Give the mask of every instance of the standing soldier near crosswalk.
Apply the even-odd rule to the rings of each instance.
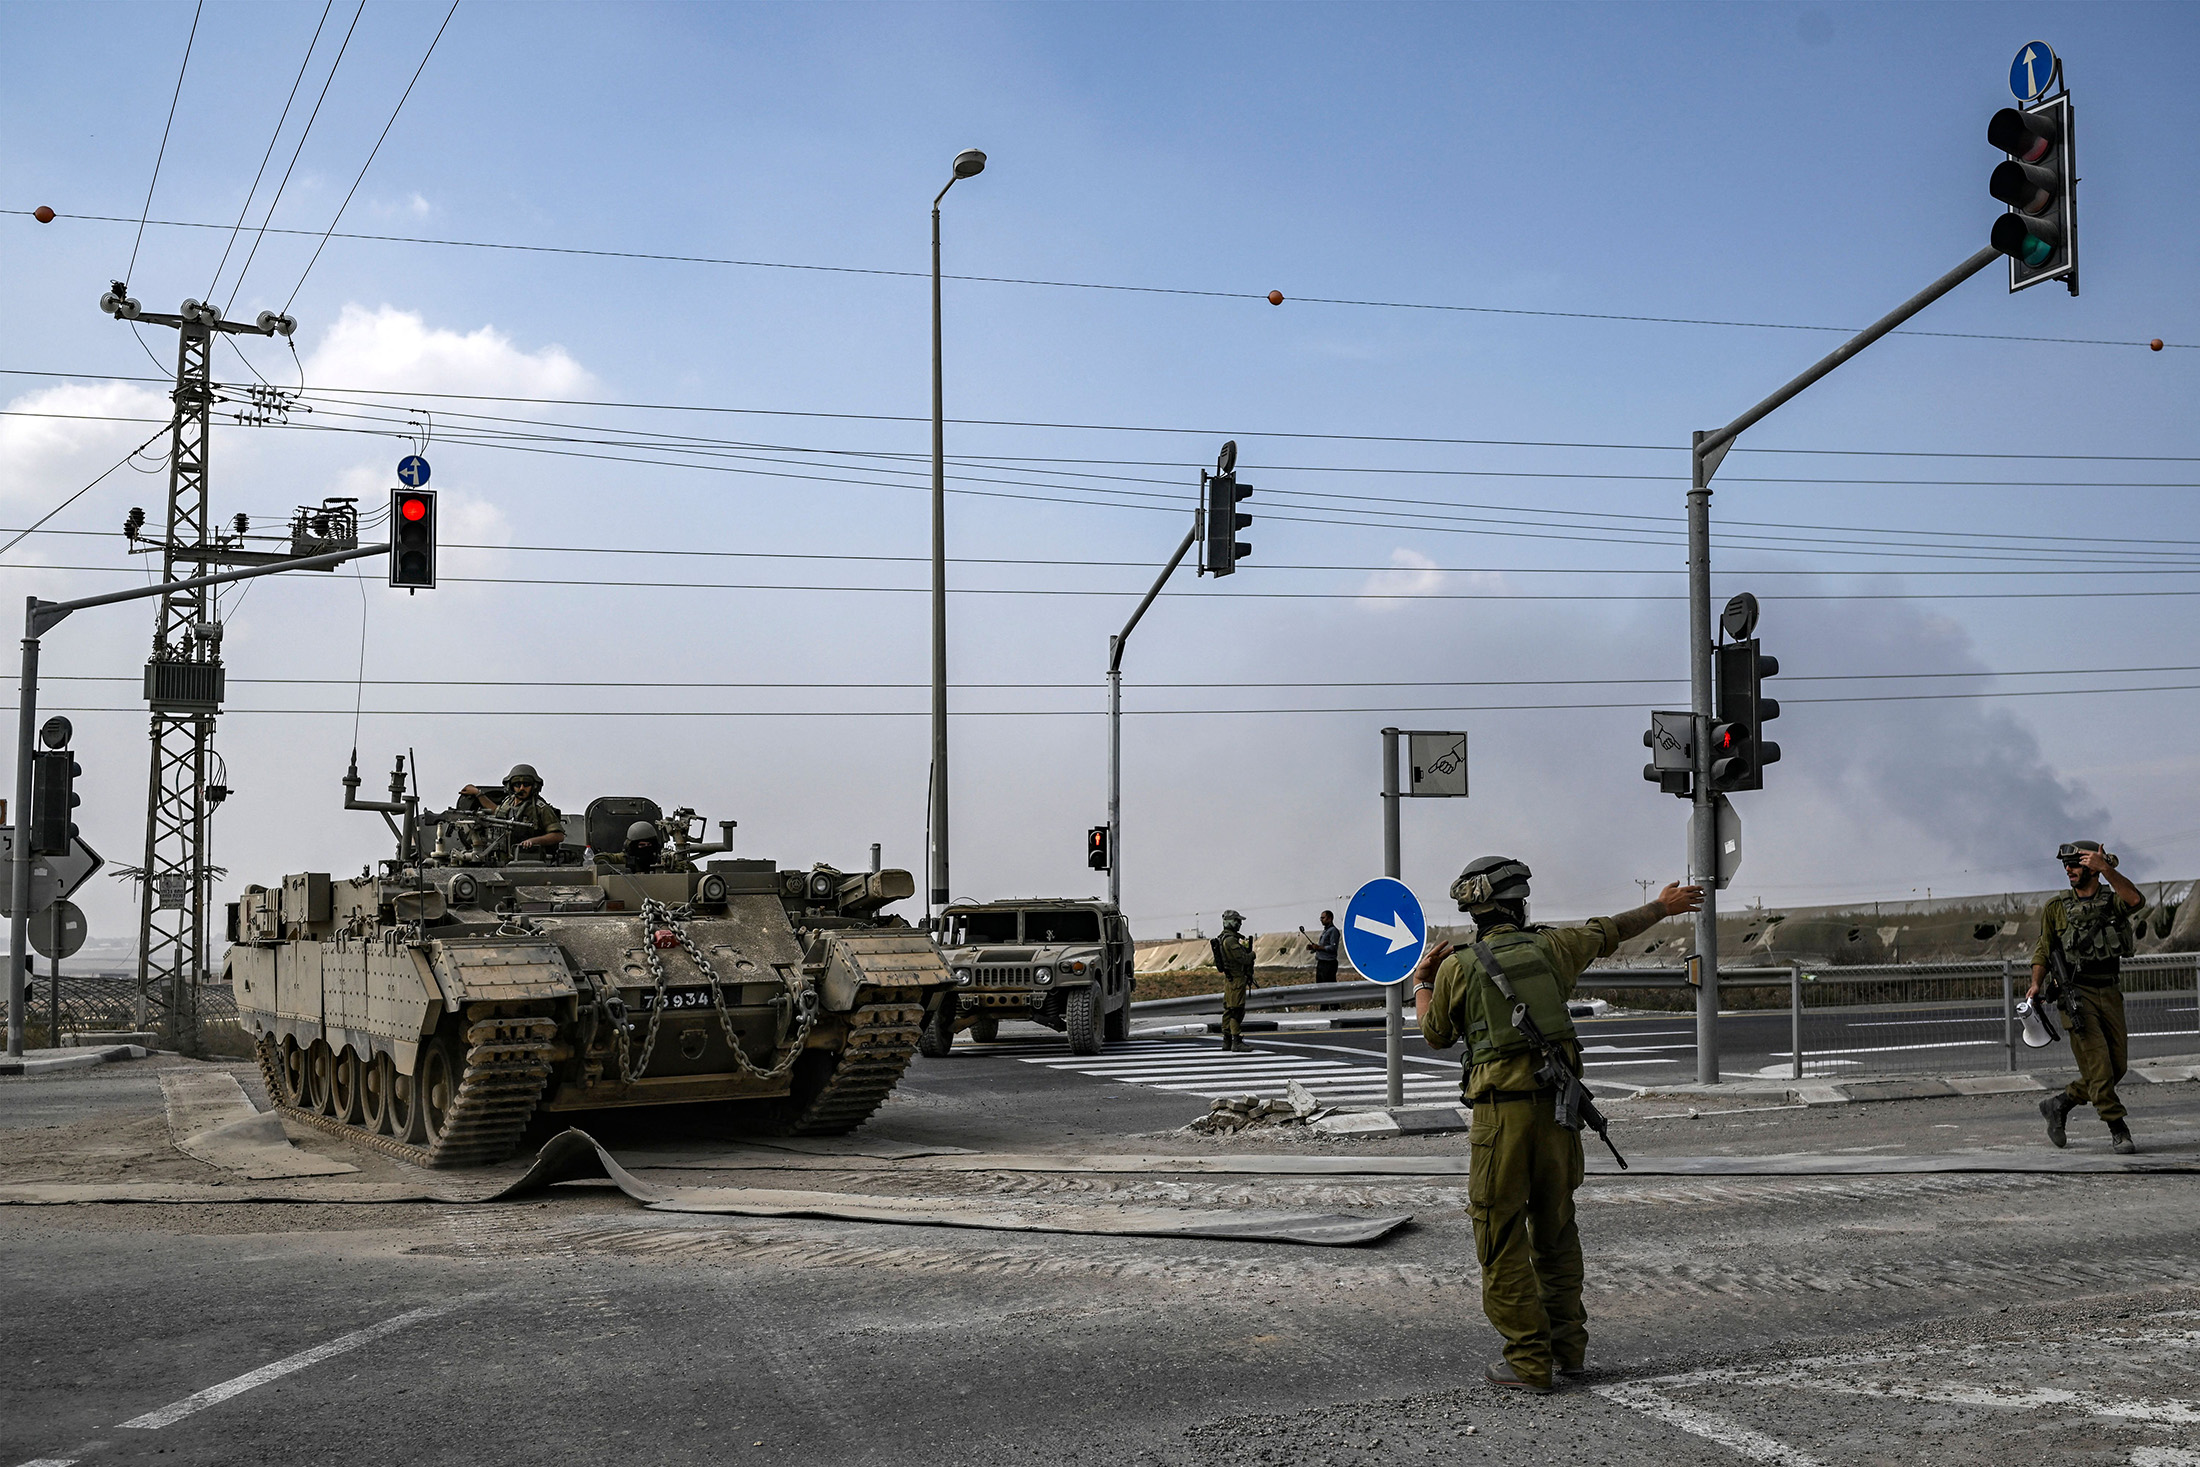
[[[1460,909],[1475,918],[1477,939],[1465,953],[1440,940],[1430,942],[1411,978],[1422,1035],[1436,1050],[1467,1041],[1462,1096],[1473,1109],[1468,1195],[1486,1315],[1505,1340],[1504,1358],[1486,1367],[1485,1379],[1494,1385],[1546,1394],[1558,1377],[1580,1374],[1587,1344],[1582,1253],[1573,1195],[1585,1172],[1579,1119],[1571,1129],[1558,1118],[1559,1089],[1545,1078],[1551,1058],[1579,1077],[1581,1057],[1566,1003],[1582,970],[1665,918],[1695,911],[1702,904],[1702,888],[1669,883],[1652,903],[1577,927],[1529,926],[1526,914],[1530,869],[1511,857],[1487,856],[1470,863],[1450,890]],[[1544,1053],[1513,1019],[1518,1005],[1547,1044]]]
[[[1255,966],[1253,944],[1241,934],[1242,915],[1234,910],[1223,912],[1223,933],[1210,941],[1213,956],[1224,983],[1223,1050],[1240,1052],[1246,1049],[1241,1038],[1241,1027],[1249,990],[1253,983]]]
[[[2028,996],[2037,1003],[2048,975],[2055,977],[2079,1077],[2064,1090],[2041,1101],[2050,1140],[2057,1148],[2067,1145],[2066,1122],[2070,1110],[2091,1103],[2110,1130],[2113,1151],[2126,1155],[2137,1151],[2116,1086],[2128,1069],[2128,1031],[2120,982],[2120,960],[2135,952],[2134,921],[2146,905],[2143,893],[2116,869],[2118,859],[2093,840],[2065,842],[2057,851],[2072,889],[2050,898],[2043,909]]]

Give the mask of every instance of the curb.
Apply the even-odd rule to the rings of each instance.
[[[1347,1016],[1335,1019],[1317,1018],[1247,1019],[1240,1023],[1242,1033],[1288,1033],[1336,1030],[1374,1030],[1383,1028],[1386,1019],[1381,1013],[1362,1016]],[[1132,1031],[1132,1038],[1169,1037],[1222,1033],[1221,1021],[1190,1021],[1178,1024],[1140,1028]]]
[[[1745,1098],[1780,1099],[1790,1103],[1815,1106],[1926,1098],[2035,1092],[2063,1089],[2065,1079],[2019,1072],[1945,1077],[1922,1076],[1805,1081],[1740,1080],[1712,1085],[1647,1088],[1634,1092],[1633,1099],[1657,1101],[1703,1101]],[[2159,1084],[2200,1080],[2200,1056],[2170,1056],[2132,1064],[2124,1079]]]
[[[87,1068],[107,1063],[145,1058],[150,1051],[137,1045],[124,1044],[80,1053],[59,1055],[49,1058],[30,1058],[0,1061],[0,1077],[15,1076],[29,1076],[60,1071]]]
[[[1428,1135],[1464,1132],[1471,1126],[1472,1112],[1464,1106],[1443,1106],[1339,1112],[1313,1121],[1309,1128],[1325,1135],[1344,1137],[1375,1137]]]

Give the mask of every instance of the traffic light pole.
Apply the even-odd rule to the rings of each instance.
[[[1399,728],[1387,727],[1382,730],[1383,815],[1384,875],[1393,880],[1402,880],[1402,853],[1400,829],[1400,781]],[[1387,984],[1385,999],[1385,1104],[1393,1109],[1403,1106],[1403,1061],[1404,995],[1407,985],[1403,980]]]
[[[15,788],[16,834],[11,843],[7,1052],[10,1057],[21,1057],[27,1004],[26,978],[33,858],[30,836],[34,745],[37,723],[37,679],[42,635],[76,611],[104,605],[194,591],[205,587],[289,571],[329,568],[346,561],[389,552],[384,544],[313,556],[61,602],[28,598],[21,664]]]
[[[1709,514],[1712,476],[1740,435],[1863,350],[2003,256],[1988,245],[1843,344],[1722,429],[1693,434],[1687,509],[1691,700],[1694,726],[1692,816],[1689,846],[1690,882],[1704,887],[1704,900],[1695,920],[1695,946],[1701,980],[1697,998],[1698,1084],[1719,1082],[1716,898],[1718,857],[1709,732],[1713,713]]]
[[[1119,634],[1111,636],[1108,677],[1110,734],[1108,820],[1108,854],[1109,900],[1120,912],[1121,896],[1120,888],[1121,704],[1121,664],[1130,634],[1201,535],[1201,514],[1195,510],[1193,526]]]

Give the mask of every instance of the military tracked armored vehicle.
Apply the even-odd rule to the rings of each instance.
[[[953,984],[929,936],[881,910],[915,891],[909,872],[782,869],[770,860],[723,859],[732,833],[706,844],[695,816],[631,796],[595,799],[584,816],[587,848],[619,852],[632,824],[646,820],[665,833],[662,856],[649,871],[583,863],[580,839],[546,851],[518,848],[510,824],[479,808],[438,814],[420,811],[399,763],[388,802],[360,802],[356,766],[346,778],[346,808],[380,811],[398,839],[399,856],[352,879],[307,872],[246,889],[231,907],[227,970],[243,1025],[254,1034],[270,1097],[289,1116],[431,1167],[485,1164],[507,1157],[536,1113],[714,1103],[728,1131],[833,1135],[857,1128],[888,1096],[916,1048],[927,1004]]]
[[[1103,900],[1036,898],[950,905],[938,933],[940,949],[955,982],[953,992],[928,1010],[921,1049],[929,1058],[948,1054],[955,1033],[967,1029],[982,1043],[994,1039],[1001,1018],[1028,1019],[1065,1034],[1073,1054],[1098,1055],[1104,1043],[1127,1041],[1135,976],[1133,943],[1126,922],[1113,904]]]

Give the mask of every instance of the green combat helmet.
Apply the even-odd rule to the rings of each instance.
[[[1225,931],[1236,931],[1241,927],[1243,920],[1242,914],[1234,910],[1226,910],[1222,915],[1222,920]]]
[[[514,765],[505,777],[505,783],[508,789],[517,782],[525,782],[534,785],[539,793],[543,788],[544,782],[533,766],[525,763],[519,763]]]
[[[1502,902],[1525,901],[1529,894],[1530,869],[1522,862],[1513,857],[1492,855],[1479,858],[1469,864],[1449,889],[1460,911],[1471,913],[1487,910]]]

